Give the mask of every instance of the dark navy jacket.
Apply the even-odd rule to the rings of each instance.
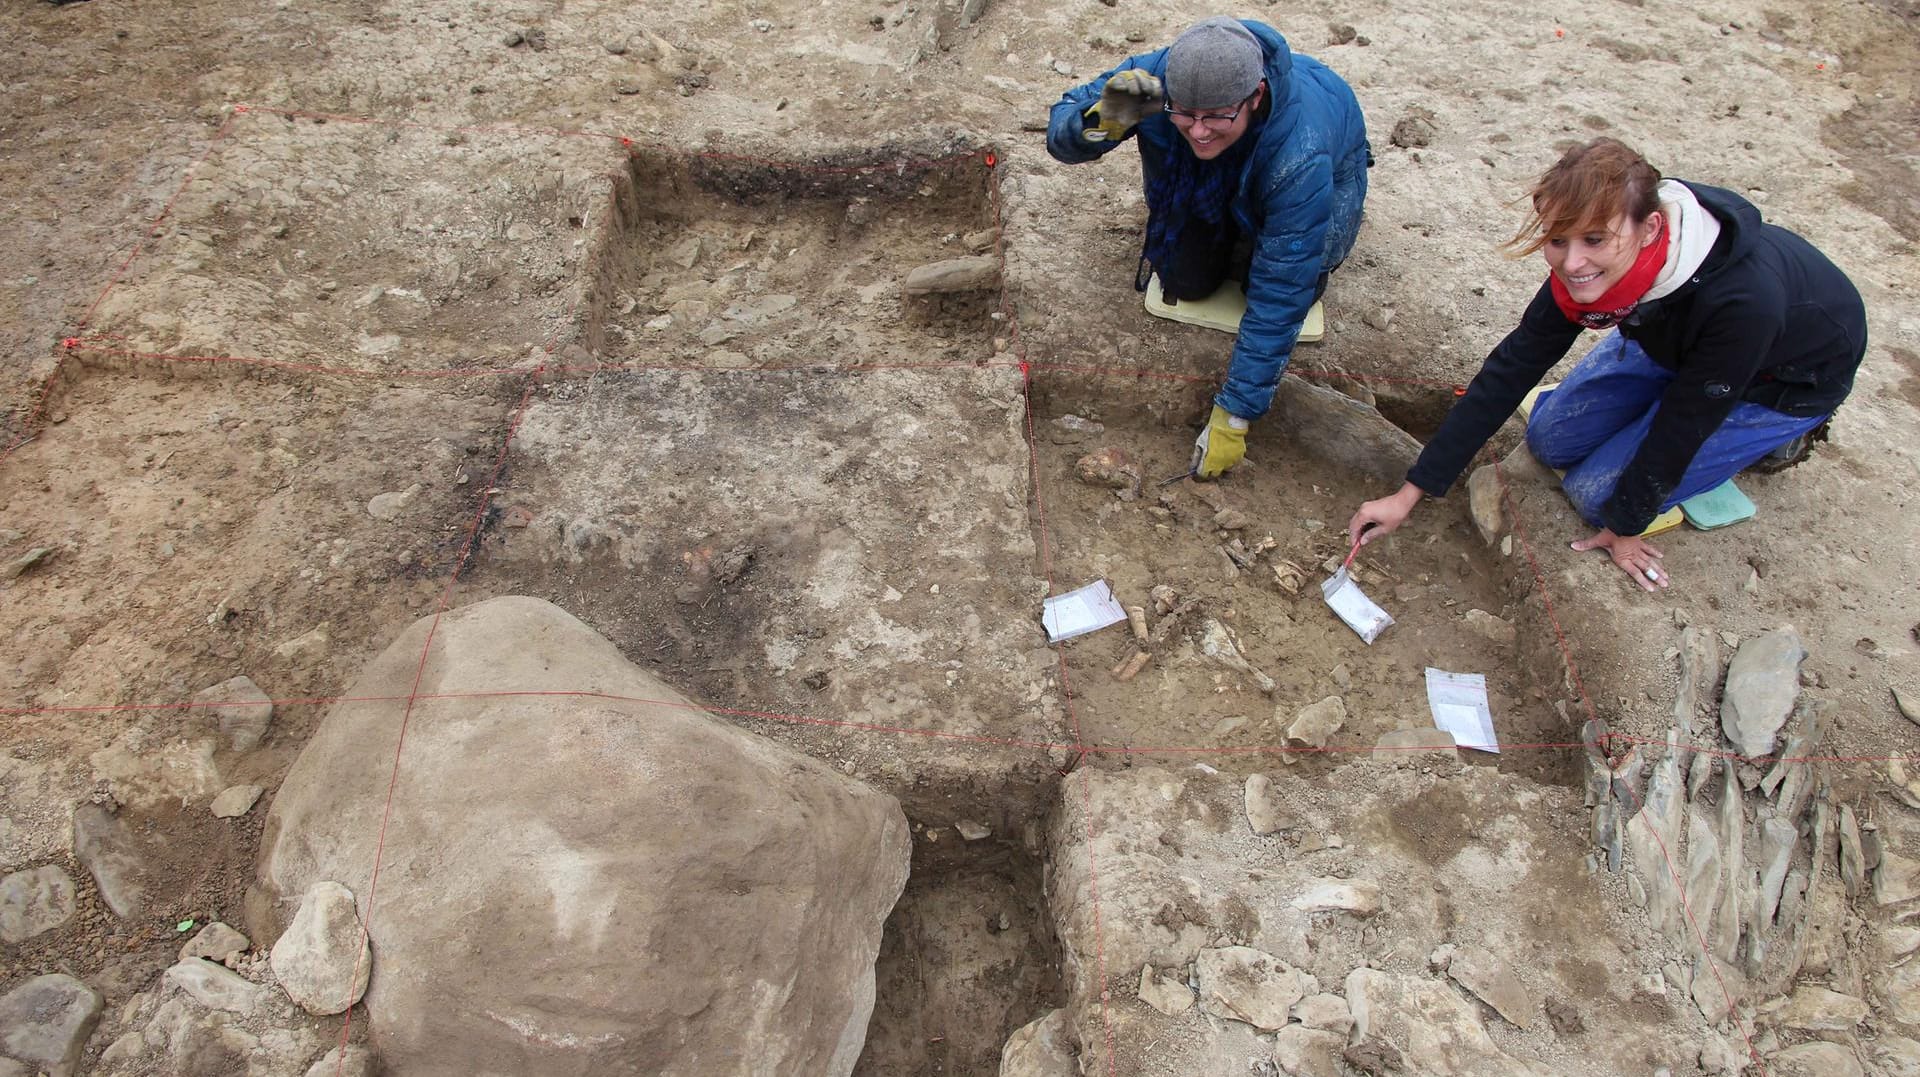
[[[1226,381],[1215,401],[1234,415],[1254,420],[1267,412],[1305,317],[1314,300],[1320,274],[1339,265],[1351,250],[1359,229],[1369,155],[1363,116],[1351,89],[1340,77],[1310,57],[1292,54],[1281,34],[1261,22],[1240,20],[1262,46],[1271,105],[1243,137],[1258,139],[1246,163],[1232,205],[1238,228],[1256,240],[1247,288],[1248,305],[1236,340]],[[1083,116],[1115,72],[1138,68],[1164,79],[1167,49],[1132,57],[1094,80],[1068,92],[1052,109],[1046,144],[1054,158],[1070,164],[1092,161],[1120,143],[1084,141]],[[1157,176],[1168,154],[1182,148],[1182,137],[1164,113],[1154,113],[1135,127],[1146,183]]]
[[[1693,277],[1670,295],[1640,304],[1617,328],[1675,376],[1662,395],[1651,428],[1601,513],[1603,524],[1619,535],[1636,535],[1652,521],[1701,446],[1741,400],[1758,403],[1795,417],[1830,414],[1849,393],[1868,341],[1864,305],[1849,279],[1805,239],[1779,226],[1763,223],[1758,209],[1739,195],[1717,187],[1684,183],[1722,226],[1717,241]],[[1482,445],[1571,347],[1581,330],[1559,310],[1544,282],[1516,327],[1494,349],[1408,474],[1406,478],[1431,496],[1443,496]]]

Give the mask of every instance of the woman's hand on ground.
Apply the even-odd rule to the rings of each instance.
[[[1407,519],[1425,493],[1412,483],[1406,483],[1399,491],[1386,497],[1365,502],[1350,519],[1348,535],[1363,545],[1393,532]]]
[[[1615,565],[1628,574],[1642,589],[1651,592],[1670,587],[1670,577],[1661,563],[1664,553],[1641,538],[1620,536],[1607,529],[1603,529],[1592,537],[1571,543],[1571,548],[1580,551],[1602,548],[1606,549]]]

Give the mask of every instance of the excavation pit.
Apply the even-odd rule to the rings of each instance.
[[[1356,582],[1397,621],[1369,647],[1325,605],[1320,586],[1349,552],[1345,522],[1361,501],[1392,489],[1376,465],[1364,471],[1326,459],[1321,431],[1279,410],[1249,435],[1249,461],[1218,482],[1161,481],[1185,473],[1193,432],[1120,420],[1092,427],[1083,415],[1036,416],[1037,458],[1057,591],[1106,578],[1123,605],[1143,607],[1150,639],[1143,645],[1124,624],[1064,644],[1079,734],[1104,752],[1201,751],[1210,765],[1244,769],[1286,764],[1315,775],[1368,754],[1384,735],[1400,729],[1433,727],[1423,669],[1485,674],[1497,736],[1508,744],[1565,743],[1572,733],[1551,705],[1562,670],[1531,668],[1517,645],[1519,633],[1534,631],[1522,603],[1525,591],[1451,503],[1431,505],[1399,533],[1365,549],[1355,561]],[[1543,781],[1572,781],[1565,755],[1523,749],[1498,755],[1468,751],[1465,756]],[[1330,737],[1289,740],[1289,729],[1302,710],[1336,696],[1346,717]],[[1236,669],[1202,652],[1209,621],[1226,628],[1255,672]],[[1076,473],[1123,452],[1137,481],[1090,482]],[[1133,676],[1123,668],[1140,651],[1151,656]],[[1155,608],[1154,588],[1167,587],[1172,597]]]
[[[614,363],[706,368],[899,365],[923,366],[977,361],[991,355],[992,313],[1000,303],[989,168],[986,153],[913,155],[891,148],[852,158],[790,164],[707,155],[682,156],[636,150],[619,182],[614,219],[585,345]],[[904,295],[903,282],[919,266],[957,259],[973,259],[979,279],[965,290],[927,295]]]
[[[895,1074],[935,1073],[960,1077],[998,1077],[1003,1044],[1014,1031],[1064,1002],[1058,977],[1058,946],[1043,892],[1041,863],[1024,845],[1021,834],[979,833],[977,821],[960,819],[965,832],[945,819],[914,826],[914,861],[906,889],[889,919],[876,969],[877,999],[865,1049],[855,1070],[856,1077],[890,1077]],[[1028,825],[1025,838],[1036,839],[1040,828]]]

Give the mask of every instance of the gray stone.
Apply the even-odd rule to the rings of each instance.
[[[1418,1065],[1405,1070],[1426,1077],[1535,1077],[1533,1067],[1501,1050],[1488,1035],[1472,1003],[1442,982],[1359,967],[1347,975],[1345,994],[1355,1022],[1350,1041],[1358,1049],[1376,1040],[1393,1048],[1410,1061],[1417,1058]]]
[[[1295,1024],[1281,1029],[1274,1038],[1273,1057],[1282,1072],[1290,1077],[1341,1077],[1345,1071],[1340,1059],[1347,1042],[1343,1035]]]
[[[281,987],[304,1011],[321,1016],[342,1013],[360,999],[368,986],[373,956],[350,890],[338,882],[323,880],[310,885],[292,921],[271,949],[271,965]]]
[[[1453,735],[1448,731],[1427,727],[1411,727],[1391,731],[1379,737],[1372,752],[1373,760],[1409,767],[1429,766],[1437,763],[1459,764],[1459,755]]]
[[[179,956],[180,960],[203,958],[223,964],[247,951],[251,944],[247,936],[224,922],[214,922],[207,925],[182,947]]]
[[[1876,966],[1872,975],[1875,992],[1882,1005],[1883,1016],[1906,1025],[1920,1025],[1920,962],[1910,961],[1892,966]]]
[[[1287,744],[1321,748],[1325,746],[1333,734],[1343,726],[1347,718],[1347,712],[1342,697],[1332,694],[1299,711],[1287,729]]]
[[[183,959],[168,969],[164,978],[166,983],[179,989],[207,1008],[244,1015],[260,1012],[266,1006],[268,991],[264,986],[249,981],[223,966],[200,958]]]
[[[71,1077],[77,1072],[87,1041],[99,1019],[103,1003],[101,995],[83,983],[63,974],[47,974],[28,980],[0,998],[0,1056],[28,1066],[26,1073],[43,1072],[52,1077]]]
[[[999,287],[1000,269],[998,260],[990,255],[977,255],[944,260],[918,266],[907,274],[902,286],[905,295],[913,295],[991,290]]]
[[[117,818],[98,805],[86,804],[75,808],[73,820],[73,846],[76,858],[90,873],[103,902],[115,916],[131,918],[144,912],[149,888],[154,884],[138,843]]]
[[[370,1050],[359,1044],[337,1045],[307,1070],[304,1077],[374,1077],[376,1072],[374,1058]]]
[[[1792,713],[1799,691],[1799,665],[1807,655],[1796,633],[1789,627],[1758,635],[1741,643],[1729,666],[1721,708],[1722,730],[1738,752],[1750,758],[1772,753],[1778,732]]]
[[[402,491],[389,491],[374,496],[367,505],[367,512],[376,519],[388,522],[396,521],[409,504],[417,498],[424,488],[421,483],[414,483]]]
[[[11,580],[41,562],[54,552],[53,547],[36,547],[19,556],[0,564],[0,580]]]
[[[1380,481],[1398,483],[1419,454],[1422,445],[1408,433],[1381,416],[1377,410],[1335,390],[1313,385],[1300,378],[1281,379],[1270,415],[1279,421],[1276,426],[1293,432],[1296,447],[1339,466],[1350,468]]]
[[[1904,717],[1915,724],[1920,726],[1920,697],[1894,686],[1891,690],[1898,712]]]
[[[1254,834],[1262,836],[1270,835],[1284,828],[1286,824],[1286,815],[1273,791],[1272,782],[1265,774],[1253,773],[1246,780],[1244,790],[1245,809],[1249,825]]]
[[[209,714],[215,718],[221,735],[227,739],[232,749],[239,752],[249,751],[260,743],[271,722],[274,707],[269,697],[247,676],[237,676],[198,692],[193,701],[197,712]]]
[[[1003,1046],[999,1077],[1080,1077],[1080,1069],[1076,1061],[1077,1053],[1065,1009],[1056,1009],[1015,1031]]]
[[[1202,1009],[1217,1016],[1243,1022],[1268,1032],[1287,1026],[1292,1006],[1310,993],[1318,993],[1319,986],[1312,976],[1288,965],[1272,955],[1248,946],[1201,949],[1195,960],[1195,976]]]
[[[1502,500],[1503,488],[1496,468],[1490,464],[1473,469],[1467,481],[1468,505],[1470,517],[1483,541],[1489,545],[1493,544],[1505,530],[1506,524]]]
[[[1755,897],[1753,925],[1757,930],[1766,931],[1771,929],[1774,917],[1779,908],[1783,888],[1798,834],[1796,828],[1790,823],[1777,818],[1766,818],[1762,824],[1760,859],[1760,885]]]
[[[1795,989],[1776,1017],[1783,1027],[1807,1031],[1846,1031],[1858,1025],[1868,1015],[1868,1006],[1864,1000],[1816,986],[1802,985]]]
[[[1717,1025],[1729,1015],[1738,1001],[1740,985],[1736,972],[1729,964],[1721,962],[1711,953],[1699,953],[1691,973],[1689,995],[1709,1025]]]
[[[1505,961],[1489,951],[1478,947],[1463,946],[1456,949],[1448,966],[1448,975],[1489,1005],[1511,1024],[1524,1029],[1531,1027],[1535,1008],[1533,1001]]]
[[[1695,918],[1694,930],[1710,937],[1712,920],[1717,911],[1719,891],[1724,870],[1719,851],[1719,844],[1712,821],[1704,811],[1687,812],[1687,835],[1685,896]]]
[[[212,814],[218,818],[237,818],[245,815],[257,801],[263,791],[263,787],[256,785],[246,785],[229,787],[213,800],[210,806]]]
[[[1733,767],[1722,769],[1722,785],[1717,815],[1718,849],[1725,871],[1709,933],[1710,950],[1724,962],[1730,963],[1735,960],[1742,931],[1741,891],[1747,872],[1744,859],[1745,815],[1742,799]]]
[[[1495,644],[1511,645],[1517,640],[1517,633],[1514,625],[1510,622],[1486,611],[1475,608],[1468,610],[1464,616],[1464,621],[1468,629]]]
[[[1887,1077],[1920,1077],[1920,1042],[1905,1037],[1883,1033],[1873,1040],[1874,1060],[1885,1072]]]
[[[1710,708],[1719,679],[1719,641],[1713,632],[1702,626],[1688,626],[1682,631],[1679,658],[1680,681],[1676,695],[1674,717],[1685,741],[1691,741],[1700,716]]]
[[[1718,767],[1718,757],[1708,752],[1695,752],[1689,764],[1686,785],[1687,799],[1691,801],[1697,799],[1712,777]]]
[[[1699,1066],[1704,1073],[1711,1075],[1716,1074],[1722,1077],[1736,1077],[1745,1066],[1748,1060],[1747,1056],[1723,1037],[1709,1032],[1704,1038],[1697,1055]]]
[[[1293,1017],[1307,1028],[1333,1032],[1344,1038],[1353,1026],[1351,1011],[1345,998],[1339,995],[1322,993],[1308,996],[1294,1006]]]
[[[274,650],[275,656],[292,661],[311,664],[326,654],[331,646],[330,623],[323,624],[299,636],[281,643]]]
[[[1872,872],[1875,902],[1883,906],[1898,905],[1920,896],[1920,862],[1888,850],[1881,853],[1879,865]],[[1863,849],[1868,845],[1863,836]]]
[[[1821,1042],[1810,1042],[1791,1047],[1771,1055],[1767,1061],[1768,1077],[1865,1077],[1864,1069],[1854,1052],[1841,1044]]]
[[[761,294],[729,304],[722,312],[721,317],[751,326],[757,325],[786,312],[798,304],[798,298],[790,294]]]
[[[882,928],[906,880],[912,837],[897,802],[817,761],[715,718],[624,658],[614,645],[550,602],[503,596],[415,622],[363,670],[321,722],[274,797],[263,836],[255,937],[267,937],[316,881],[362,877],[374,859],[401,715],[416,692],[407,727],[403,803],[387,828],[371,948],[380,968],[365,996],[369,1032],[388,1070],[423,1077],[485,1072],[509,1057],[516,1072],[665,1071],[673,1060],[700,1057],[720,1066],[845,1077],[866,1042]],[[686,841],[686,819],[704,819],[697,841]],[[795,894],[832,894],[832,900],[795,900]],[[749,1057],[741,1029],[754,1028]]]
[[[1678,884],[1669,865],[1669,855],[1677,858],[1683,809],[1681,780],[1676,756],[1670,744],[1654,767],[1647,788],[1644,807],[1627,827],[1627,842],[1633,856],[1633,863],[1646,890],[1648,918],[1651,925],[1675,942],[1683,944],[1689,934]]]
[[[1290,901],[1293,907],[1304,912],[1340,911],[1364,918],[1372,916],[1381,910],[1380,887],[1373,881],[1330,878],[1310,878],[1308,889]]]
[[[1177,1016],[1191,1008],[1195,1000],[1194,992],[1183,979],[1157,972],[1152,965],[1143,965],[1137,990],[1138,999],[1160,1012],[1170,1016]]]
[[[0,941],[16,944],[65,924],[75,912],[75,891],[73,882],[64,870],[54,865],[42,866],[13,873],[0,880]]]

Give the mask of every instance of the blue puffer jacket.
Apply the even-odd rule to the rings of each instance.
[[[1267,411],[1315,292],[1320,274],[1339,265],[1351,252],[1360,225],[1369,153],[1362,112],[1350,87],[1336,74],[1310,57],[1293,55],[1279,32],[1258,21],[1240,20],[1262,45],[1271,105],[1245,136],[1258,140],[1245,165],[1232,206],[1240,230],[1256,239],[1247,289],[1248,305],[1236,340],[1226,381],[1215,401],[1234,415],[1253,420]],[[1094,160],[1120,143],[1085,141],[1083,113],[1098,100],[1107,80],[1118,71],[1138,68],[1164,79],[1167,49],[1135,56],[1094,80],[1068,92],[1052,109],[1047,139],[1050,154],[1069,165]],[[1140,146],[1144,183],[1153,181],[1170,152],[1185,151],[1182,137],[1163,112],[1145,118],[1134,131]]]

